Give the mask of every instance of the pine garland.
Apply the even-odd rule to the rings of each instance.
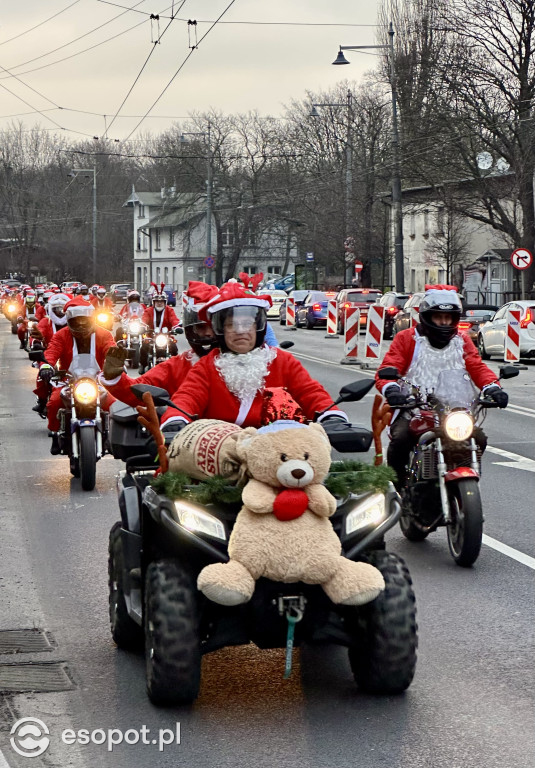
[[[226,478],[217,476],[200,481],[195,480],[184,473],[168,472],[151,479],[151,484],[155,491],[172,499],[183,498],[202,504],[217,503],[233,504],[241,502],[242,486],[229,486]],[[340,461],[331,463],[330,472],[324,483],[330,493],[341,499],[351,493],[357,494],[369,491],[387,492],[389,482],[393,482],[395,475],[394,471],[385,465],[375,466],[356,461]]]

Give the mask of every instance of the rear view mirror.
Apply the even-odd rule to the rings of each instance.
[[[131,386],[131,390],[136,397],[140,400],[142,400],[143,395],[146,391],[151,394],[156,405],[157,404],[167,404],[165,403],[157,403],[157,399],[162,399],[169,400],[169,394],[166,389],[146,384],[135,384]]]
[[[342,387],[339,393],[339,397],[335,403],[346,402],[353,402],[362,399],[373,387],[375,383],[373,379],[365,379],[353,382]]]
[[[500,367],[500,374],[499,379],[507,379],[515,377],[519,375],[520,369],[513,365],[505,365]]]
[[[30,361],[35,362],[46,362],[46,361],[43,350],[42,349],[38,350],[30,351],[28,354]]]
[[[281,342],[280,343],[280,348],[284,349],[288,349],[294,346],[294,342],[289,340],[285,340]]]

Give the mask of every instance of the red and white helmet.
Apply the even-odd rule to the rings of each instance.
[[[152,296],[152,300],[153,306],[157,302],[163,302],[167,305],[167,295],[164,290],[165,283],[162,282],[159,289],[156,283],[151,283],[151,285],[154,289]]]
[[[105,287],[101,285],[96,288],[95,294],[96,296],[101,299],[105,298],[107,292]]]

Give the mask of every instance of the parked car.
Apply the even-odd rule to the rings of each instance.
[[[295,312],[302,305],[305,299],[309,292],[308,290],[294,290],[287,294],[287,298],[293,296],[294,300]],[[286,301],[281,306],[280,310],[279,319],[281,325],[286,325]]]
[[[507,310],[512,309],[521,309],[521,315],[519,332],[520,340],[520,357],[535,357],[535,300],[519,300],[517,301],[509,302],[501,307],[490,320],[480,327],[477,342],[478,349],[482,358],[486,360],[494,355],[499,356],[503,359],[504,355],[505,340],[507,329]]]
[[[295,289],[295,273],[291,273],[282,278],[274,280],[269,279],[266,284],[266,289],[271,290],[275,289],[278,290],[283,290],[288,293]]]
[[[169,306],[176,307],[176,292],[172,285],[164,285],[164,289],[163,289],[167,296],[167,303]],[[148,307],[152,302],[152,295],[154,291],[153,287],[149,287],[145,292],[143,296],[143,301]]]
[[[491,319],[499,308],[495,305],[488,305],[468,304],[464,306],[462,315],[459,322],[459,329],[467,333],[470,337],[477,347],[479,331],[482,325]]]
[[[127,292],[132,289],[133,289],[133,285],[130,283],[124,283],[122,284],[112,284],[109,290],[110,298],[114,304],[120,301],[126,301]]]
[[[383,335],[384,339],[389,339],[393,338],[393,334],[394,322],[397,315],[402,309],[407,301],[410,299],[410,294],[391,291],[389,291],[382,296],[378,302],[379,305],[385,307],[384,322],[384,330]]]
[[[305,325],[307,329],[312,329],[317,326],[326,326],[327,322],[327,309],[328,301],[335,299],[337,295],[336,292],[325,292],[314,290],[308,292],[303,302],[296,311],[295,321],[298,328]]]
[[[70,294],[74,292],[75,288],[76,288],[82,284],[78,281],[65,281],[61,283],[60,288],[62,292]]]
[[[267,311],[267,315],[268,319],[275,319],[279,318],[280,312],[282,306],[285,302],[288,296],[286,292],[282,290],[264,290],[262,293],[270,295],[273,303],[271,307]]]
[[[348,288],[340,291],[337,298],[338,304],[338,333],[343,335],[345,326],[345,310],[349,307],[358,307],[360,310],[360,329],[365,330],[367,322],[368,310],[369,306],[378,302],[382,295],[382,292],[376,289],[358,288]]]
[[[402,309],[396,314],[393,326],[393,336],[395,336],[399,331],[407,329],[411,327],[411,309],[415,309],[417,312],[420,302],[424,296],[424,292],[417,292],[412,295],[404,305]]]

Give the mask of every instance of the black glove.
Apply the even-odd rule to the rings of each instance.
[[[55,372],[53,367],[48,364],[41,365],[39,372],[39,378],[43,381],[48,383],[51,379]]]
[[[500,387],[496,385],[490,387],[485,390],[485,396],[489,396],[493,401],[497,403],[498,407],[503,408],[507,407],[508,403],[508,394]]]
[[[393,385],[389,387],[384,395],[389,405],[394,408],[407,404],[409,399],[407,395],[403,393],[398,385]]]
[[[165,445],[170,445],[173,439],[187,424],[186,422],[182,421],[174,421],[163,425],[162,430],[161,430],[165,440]]]

